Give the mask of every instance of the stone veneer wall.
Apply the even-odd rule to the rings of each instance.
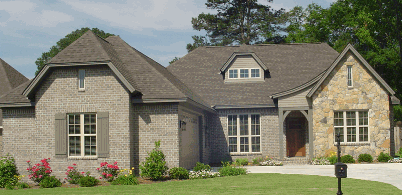
[[[359,154],[368,153],[374,157],[378,156],[381,152],[385,152],[389,153],[390,125],[390,109],[388,95],[386,91],[381,87],[379,82],[375,80],[354,55],[348,53],[339,63],[323,84],[315,93],[312,98],[313,103],[314,153],[316,157],[327,155],[332,151],[336,151],[336,147],[334,144],[334,130],[333,126],[334,120],[334,111],[363,110],[368,110],[369,118],[369,143],[350,143],[342,147],[341,155],[350,154],[356,159]],[[348,88],[347,83],[347,66],[352,64],[353,83],[353,87]]]
[[[265,109],[234,109],[218,110],[218,115],[208,115],[207,125],[208,127],[208,134],[210,157],[209,159],[210,163],[219,163],[224,160],[234,160],[237,158],[248,158],[250,162],[253,158],[269,156],[270,157],[279,158],[279,125],[278,108],[267,108]],[[227,115],[231,114],[260,114],[260,118],[261,142],[261,153],[255,154],[230,155],[228,151],[228,142]]]
[[[35,97],[36,103],[35,110],[31,108],[13,109],[4,109],[4,146],[5,144],[4,153],[9,153],[16,158],[16,162],[20,174],[24,175],[28,175],[26,170],[27,166],[26,160],[30,160],[34,163],[39,163],[42,158],[51,158],[50,165],[53,171],[53,175],[60,179],[64,178],[66,169],[74,163],[77,163],[79,171],[91,171],[91,175],[99,176],[96,169],[102,162],[106,161],[110,163],[117,161],[120,168],[129,168],[134,163],[130,163],[130,142],[134,141],[130,133],[130,121],[128,120],[130,109],[130,95],[123,86],[116,78],[111,70],[106,66],[81,67],[86,70],[85,85],[85,92],[78,91],[78,67],[65,67],[56,69],[46,77],[38,89]],[[61,158],[55,158],[55,113],[81,113],[83,112],[109,112],[109,137],[110,157],[92,160]]]
[[[137,137],[134,143],[134,153],[135,159],[139,159],[139,162],[134,164],[142,163],[148,155],[148,152],[151,152],[155,145],[154,143],[159,140],[162,142],[160,147],[166,158],[167,164],[170,168],[179,166],[179,143],[178,120],[178,103],[166,103],[164,104],[135,104],[133,107],[134,135]],[[135,166],[137,170],[139,166]]]

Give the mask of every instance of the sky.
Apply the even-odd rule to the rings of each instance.
[[[129,1],[109,0],[94,1],[88,0],[20,0],[16,1],[0,0],[0,58],[30,79],[34,78],[37,67],[35,63],[36,59],[46,52],[62,38],[73,31],[83,27],[98,28],[108,33],[118,35],[130,45],[164,66],[168,66],[170,61],[175,57],[181,57],[187,54],[186,45],[193,42],[191,36],[196,35],[205,35],[206,31],[197,31],[192,29],[191,19],[201,13],[214,13],[213,10],[206,9],[205,0],[133,0]],[[334,0],[274,0],[271,4],[266,0],[259,0],[259,3],[268,5],[275,9],[283,8],[287,11],[298,5],[304,7],[313,2],[327,9]]]

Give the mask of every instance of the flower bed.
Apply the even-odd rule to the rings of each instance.
[[[283,166],[283,163],[279,161],[273,160],[271,160],[273,159],[261,162],[260,163],[261,166]]]

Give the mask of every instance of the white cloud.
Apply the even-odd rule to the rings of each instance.
[[[25,26],[48,27],[54,27],[60,23],[63,23],[73,21],[74,19],[73,17],[67,14],[61,12],[48,10],[37,10],[38,6],[36,4],[29,1],[6,1],[4,2],[0,2],[0,11],[4,11],[9,14],[9,18],[5,21],[0,24],[3,27],[16,26],[14,25],[24,24]]]
[[[71,6],[75,10],[92,16],[110,24],[108,25],[134,30],[150,29],[161,30],[192,30],[191,21],[191,17],[197,17],[199,13],[208,11],[205,6],[201,7],[193,2],[184,0],[160,0],[138,1],[120,2],[116,4],[116,0],[112,3],[101,3],[92,1],[70,0],[61,0],[65,3]]]

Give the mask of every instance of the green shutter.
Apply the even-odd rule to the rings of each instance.
[[[67,156],[67,129],[66,118],[66,114],[62,113],[57,113],[55,116],[55,157],[58,158],[66,158]]]
[[[100,158],[108,158],[109,156],[109,113],[107,112],[101,112],[97,113],[97,130],[98,130],[97,134],[97,138],[98,156]]]

